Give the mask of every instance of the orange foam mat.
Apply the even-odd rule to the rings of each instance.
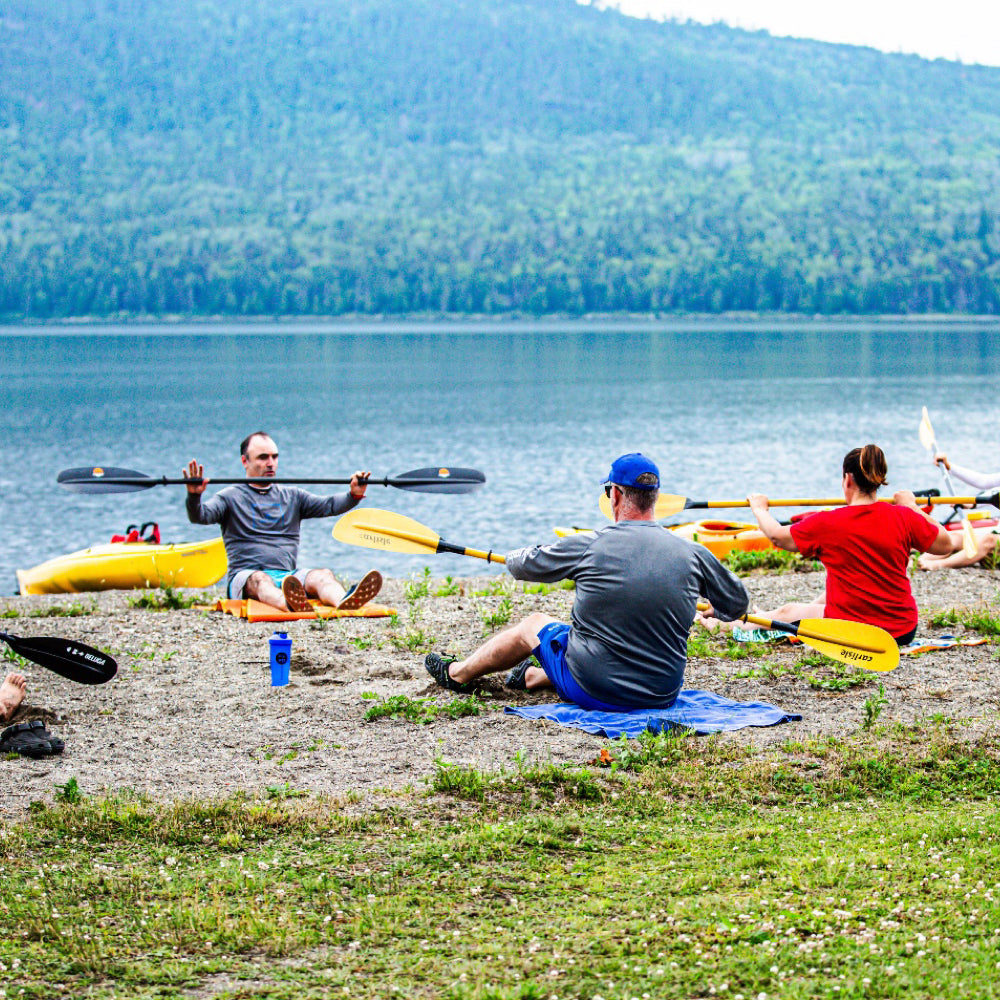
[[[340,610],[313,602],[314,610],[310,612],[300,612],[282,611],[274,607],[252,599],[239,600],[235,599],[220,599],[214,606],[215,610],[254,622],[271,622],[356,617],[367,618],[390,617],[396,614],[396,609],[383,605],[370,603],[354,610]]]

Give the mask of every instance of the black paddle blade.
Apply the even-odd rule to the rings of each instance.
[[[112,467],[82,467],[64,470],[57,475],[57,483],[72,492],[81,493],[132,492],[143,490],[158,485],[159,481],[134,470]],[[120,480],[129,480],[124,484]]]
[[[413,470],[388,479],[388,485],[401,489],[418,492],[451,493],[457,494],[473,492],[484,485],[486,477],[481,471],[468,468],[428,468]]]
[[[7,633],[0,633],[0,638],[17,654],[74,682],[91,685],[102,684],[113,678],[117,671],[117,662],[105,653],[77,641],[53,637],[37,637],[23,638]]]

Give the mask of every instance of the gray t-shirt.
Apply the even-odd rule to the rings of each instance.
[[[671,705],[682,687],[687,655],[687,639],[700,595],[710,601],[720,619],[733,620],[746,612],[749,598],[743,584],[704,547],[680,538],[654,521],[621,521],[588,534],[565,536],[553,544],[516,550],[506,555],[506,568],[515,578],[543,582],[572,579],[577,583],[566,660],[571,675],[590,696],[613,705],[663,707]]]
[[[273,484],[263,491],[241,483],[224,488],[205,502],[199,494],[187,493],[187,512],[189,521],[198,524],[220,523],[228,562],[228,583],[239,571],[269,569],[292,571],[296,568],[301,519],[339,515],[355,507],[358,502],[350,493],[328,496],[316,496],[296,487]]]

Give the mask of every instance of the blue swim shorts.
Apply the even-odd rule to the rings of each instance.
[[[244,589],[249,578],[256,570],[242,570],[235,574],[231,581],[227,590],[227,597],[234,599],[241,599],[245,598]],[[282,582],[286,576],[293,575],[304,585],[305,579],[312,569],[306,568],[292,571],[267,569],[260,570],[270,577],[277,587],[281,587]]]
[[[576,704],[583,709],[599,711],[623,712],[634,711],[632,707],[613,705],[601,701],[589,695],[572,676],[566,663],[566,650],[571,627],[561,622],[551,622],[538,633],[539,645],[532,651],[562,700]]]

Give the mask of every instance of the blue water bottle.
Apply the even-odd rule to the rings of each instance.
[[[285,686],[289,684],[291,651],[292,642],[285,632],[275,632],[269,641],[270,649],[271,687]]]

